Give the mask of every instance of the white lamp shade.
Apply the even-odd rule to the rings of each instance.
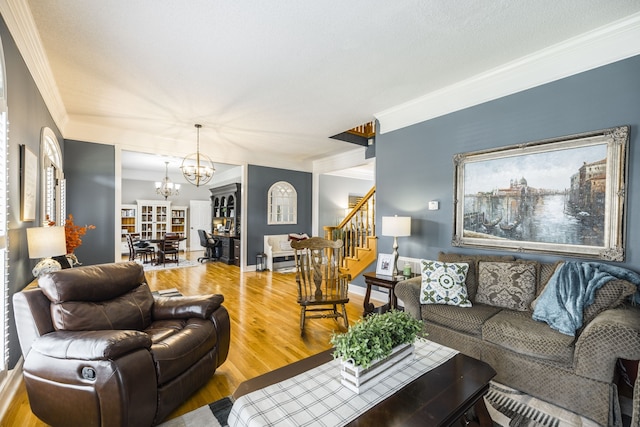
[[[387,236],[399,237],[410,236],[411,234],[411,217],[401,217],[395,216],[382,216],[382,235]]]
[[[57,226],[59,227],[33,227],[27,229],[27,238],[29,258],[33,259],[37,259],[63,255],[66,255],[66,239],[64,227]]]

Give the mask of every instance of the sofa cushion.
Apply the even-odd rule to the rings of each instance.
[[[445,305],[421,305],[421,318],[427,323],[432,323],[453,329],[457,331],[472,335],[480,336],[482,332],[482,326],[485,321],[493,316],[502,309],[482,304],[475,304],[471,307],[461,307]],[[427,333],[429,328],[428,325],[426,327]]]
[[[538,280],[538,287],[536,293],[536,297],[538,297],[555,271],[557,267],[563,263],[563,261],[558,261],[554,263],[540,263],[539,273]],[[532,305],[531,309],[533,310],[534,308]]]
[[[531,303],[536,296],[538,262],[500,262],[480,261],[478,265],[478,288],[475,300],[480,303],[521,311],[529,311]]]
[[[477,279],[478,275],[477,270],[478,261],[511,261],[516,260],[514,256],[507,255],[503,256],[497,255],[487,255],[483,254],[477,255],[469,255],[465,254],[440,252],[438,256],[438,261],[449,262],[464,262],[469,263],[470,266],[465,283],[467,288],[467,292],[469,299],[474,303],[478,284]]]
[[[575,338],[551,329],[546,323],[533,320],[530,313],[508,310],[503,310],[487,320],[482,327],[482,338],[486,341],[506,348],[515,352],[529,356],[561,363],[567,365],[571,365],[573,357]]]
[[[466,275],[470,265],[466,263],[450,263],[428,260],[420,260],[422,279],[420,293],[420,302],[423,304],[438,304],[453,305],[463,307],[471,307],[471,303],[468,298],[465,283]]]

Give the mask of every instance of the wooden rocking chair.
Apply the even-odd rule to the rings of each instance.
[[[318,237],[311,238],[298,241],[292,241],[291,246],[294,250],[294,255],[296,266],[296,279],[298,291],[298,302],[301,306],[300,323],[301,335],[303,335],[306,318],[343,318],[345,328],[349,327],[345,304],[349,302],[348,293],[348,283],[350,276],[340,272],[343,248],[343,240],[332,241]],[[306,314],[311,311],[315,314]],[[340,304],[341,310],[337,309]]]

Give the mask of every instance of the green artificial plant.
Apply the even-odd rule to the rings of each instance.
[[[423,329],[423,323],[419,320],[415,319],[407,313],[402,311],[393,310],[382,314],[373,314],[361,319],[351,326],[346,333],[332,334],[331,341],[335,349],[333,357],[351,361],[355,365],[367,369],[374,360],[387,358],[391,353],[393,348],[399,345],[413,343],[418,335]]]

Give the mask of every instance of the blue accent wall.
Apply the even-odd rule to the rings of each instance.
[[[252,165],[249,165],[247,171],[247,182],[243,191],[247,191],[247,206],[242,211],[243,221],[247,221],[247,265],[255,265],[257,253],[263,252],[264,240],[264,235],[299,233],[306,233],[311,235],[312,221],[312,173]],[[271,186],[278,181],[285,181],[289,183],[296,189],[298,202],[297,209],[298,224],[282,225],[267,225],[267,209],[268,203],[267,194]]]
[[[96,225],[96,229],[88,231],[82,238],[82,245],[76,249],[75,253],[80,262],[87,265],[114,262],[115,210],[115,146],[68,140],[65,140],[64,171],[67,184],[67,214],[72,214],[74,218],[74,223],[79,226],[90,224]]]
[[[399,238],[399,255],[417,258],[433,258],[441,251],[476,253],[478,249],[452,248],[454,167],[452,157],[457,153],[488,149],[624,125],[631,125],[628,161],[626,261],[617,264],[640,272],[640,175],[639,127],[640,123],[640,55],[551,83],[391,132],[376,136],[377,221],[384,215],[410,215],[412,219],[412,236]],[[392,238],[380,237],[379,252],[390,252]],[[524,258],[551,260],[559,257],[536,254],[522,254]],[[440,210],[428,211],[427,205],[430,200],[440,200]]]

